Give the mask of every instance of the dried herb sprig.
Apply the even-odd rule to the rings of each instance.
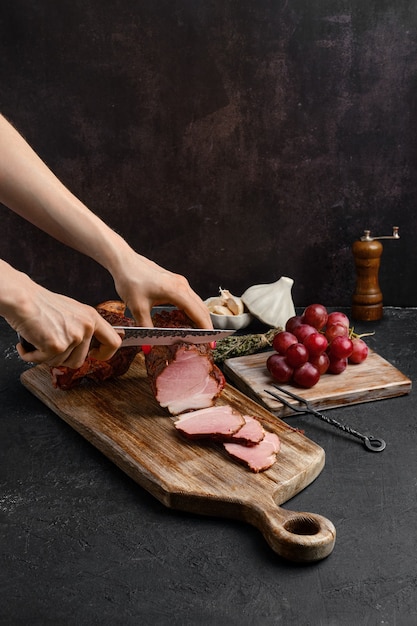
[[[221,363],[227,359],[246,355],[253,354],[263,349],[270,347],[276,334],[282,330],[282,328],[273,328],[265,333],[241,335],[232,335],[218,341],[216,347],[213,351],[213,356],[216,363]]]

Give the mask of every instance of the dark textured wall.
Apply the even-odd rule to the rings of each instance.
[[[414,0],[177,0],[2,0],[0,8],[0,110],[13,122],[66,185],[142,253],[174,271],[184,273],[202,297],[216,294],[219,284],[239,294],[251,284],[271,282],[286,274],[295,280],[293,294],[297,307],[318,300],[329,306],[349,306],[355,280],[351,246],[366,227],[377,235],[389,234],[393,225],[400,226],[401,241],[385,242],[380,277],[385,305],[417,306],[415,241],[417,174],[417,5]],[[58,290],[92,303],[114,295],[111,280],[97,264],[58,244],[1,206],[1,255],[51,289]]]

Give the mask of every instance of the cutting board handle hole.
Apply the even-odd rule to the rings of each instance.
[[[315,535],[320,532],[321,528],[319,521],[312,517],[308,517],[299,515],[288,520],[284,523],[284,527],[287,532],[298,535]]]

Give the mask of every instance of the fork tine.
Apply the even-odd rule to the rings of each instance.
[[[280,392],[285,394],[291,397],[307,407],[309,406],[307,401],[303,397],[299,396],[294,393],[279,386],[275,384],[271,385],[280,391]]]
[[[283,404],[295,412],[304,413],[306,413],[306,410],[289,402],[289,401],[275,393],[269,390],[265,389],[264,391],[269,394]]]

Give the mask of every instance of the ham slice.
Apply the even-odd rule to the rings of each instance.
[[[263,471],[272,466],[276,459],[276,455],[280,448],[280,440],[276,434],[264,430],[261,424],[255,417],[243,415],[228,405],[219,405],[182,414],[174,423],[175,428],[189,439],[210,439],[216,441],[222,441],[225,449],[231,456],[247,465],[252,471],[257,472]]]
[[[242,415],[227,405],[219,405],[195,411],[184,413],[178,418],[174,424],[177,430],[189,438],[197,438],[228,439],[241,429],[245,427],[245,420]]]
[[[156,399],[160,405],[174,415],[191,410],[211,407],[225,386],[225,379],[221,371],[214,363],[210,347],[206,344],[193,344],[179,343],[172,346],[154,346],[145,358],[146,366],[150,384]]]
[[[280,442],[279,438],[276,434],[267,431],[262,441],[254,446],[247,446],[235,443],[223,443],[224,447],[231,456],[241,462],[245,463],[252,471],[257,473],[265,470],[272,466],[276,459],[276,455],[279,451],[280,447]]]
[[[243,417],[245,424],[235,433],[231,437],[230,441],[234,443],[239,443],[243,445],[250,446],[255,445],[259,443],[263,440],[265,435],[265,431],[262,426],[260,422],[255,418],[251,416],[245,415]]]
[[[265,437],[265,431],[259,421],[254,417],[241,414],[228,405],[219,405],[182,414],[177,420],[174,425],[180,432],[189,438],[197,439],[200,438],[207,438],[238,443],[249,446],[253,446],[259,443]]]
[[[145,356],[146,368],[152,390],[157,401],[163,408],[167,408],[171,414],[176,415],[187,411],[207,408],[214,405],[215,401],[222,391],[226,383],[224,375],[214,362],[211,349],[209,344],[191,344],[180,342],[171,346],[154,346]],[[184,312],[177,309],[163,311],[154,315],[153,322],[156,327],[188,328],[195,326]]]

